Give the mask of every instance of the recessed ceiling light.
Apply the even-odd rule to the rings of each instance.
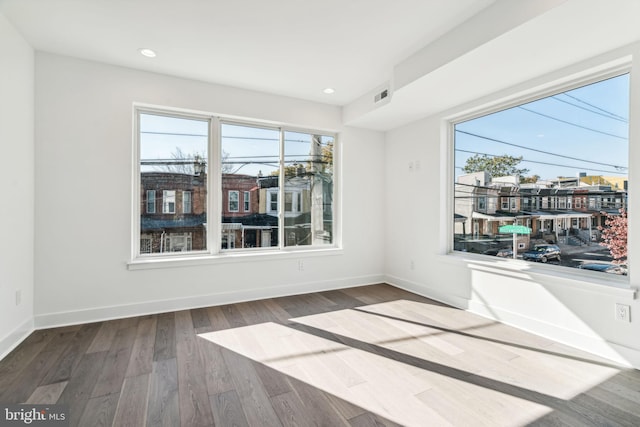
[[[336,91],[332,88],[328,87],[323,90],[323,93],[328,94],[332,94]]]
[[[139,50],[140,54],[150,58],[156,57],[157,53],[153,50],[148,48],[142,48],[140,49]]]

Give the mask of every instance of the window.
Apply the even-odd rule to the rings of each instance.
[[[139,220],[135,223],[134,258],[174,253],[197,252],[213,255],[219,252],[254,249],[275,250],[293,246],[326,247],[335,244],[334,225],[334,156],[335,136],[321,132],[292,131],[282,127],[227,120],[209,116],[141,108],[136,108],[136,179],[140,189],[135,214]],[[221,214],[212,222],[207,215],[208,206]],[[210,176],[209,158],[215,159],[214,175]]]
[[[486,210],[486,196],[479,196],[477,200],[478,205],[478,209],[479,211],[483,211]]]
[[[156,112],[138,110],[136,115],[137,123],[137,139],[139,155],[137,162],[137,175],[142,194],[146,194],[146,208],[136,214],[139,218],[138,229],[140,246],[137,253],[148,256],[174,252],[204,251],[207,247],[206,183],[210,121],[206,119]],[[153,215],[156,211],[156,200],[161,198],[161,215]],[[176,215],[176,204],[181,202],[182,214],[190,215]],[[177,199],[181,193],[181,201]]]
[[[174,214],[175,212],[175,198],[176,198],[175,194],[175,190],[164,190],[163,193],[163,213],[166,214]]]
[[[183,191],[182,196],[183,197],[182,202],[182,210],[183,214],[190,214],[192,210],[192,195],[191,191]]]
[[[156,204],[155,206],[156,200],[156,194],[155,190],[147,190],[146,193],[146,212],[150,214],[154,214],[156,211]]]
[[[509,198],[507,197],[501,197],[501,209],[504,210],[508,210],[509,208]]]
[[[238,212],[239,210],[239,192],[237,191],[229,191],[228,194],[228,208],[229,212]]]
[[[278,210],[278,193],[274,191],[269,191],[268,194],[269,213],[273,214],[277,214]]]
[[[599,243],[612,243],[607,241],[591,241],[599,226],[604,234],[612,218],[627,218],[617,209],[626,208],[628,186],[629,142],[629,74],[619,74],[524,103],[453,124],[454,146],[454,200],[453,250],[481,253],[497,248],[513,249],[515,239],[511,232],[500,233],[500,221],[504,220],[505,213],[485,208],[479,197],[474,212],[474,204],[464,201],[481,193],[494,198],[506,182],[515,187],[509,197],[500,196],[500,211],[509,209],[514,223],[529,223],[527,233],[517,235],[518,246],[524,243],[525,249],[517,250],[516,257],[522,258],[523,254],[541,244],[558,245],[562,256],[543,261],[569,268],[580,267],[586,260],[597,263],[626,262],[626,256],[613,260],[615,253]],[[626,253],[626,235],[615,244],[623,244]],[[524,260],[543,260],[527,255]]]
[[[276,128],[221,122],[221,150],[223,154],[223,175],[222,182],[223,188],[233,182],[236,188],[244,188],[244,210],[248,215],[234,217],[233,222],[241,225],[243,232],[237,233],[234,246],[228,243],[222,247],[228,249],[238,249],[260,247],[301,246],[320,246],[333,244],[333,159],[334,136],[317,133],[294,132]],[[251,212],[250,192],[254,188],[257,200],[257,212]],[[230,194],[229,210],[240,200]],[[223,228],[232,220],[223,216],[222,221]]]

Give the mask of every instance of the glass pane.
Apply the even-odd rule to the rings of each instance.
[[[140,125],[140,139],[141,203],[140,229],[141,235],[141,254],[199,251],[206,250],[206,188],[208,157],[209,122],[205,120],[190,119],[142,113],[139,117]]]
[[[227,199],[222,202],[223,210],[221,220],[222,237],[221,242],[221,249],[234,249],[278,246],[278,205],[277,200],[280,151],[279,130],[270,129],[223,123],[221,127],[221,150],[222,194]],[[246,207],[242,210],[238,209],[241,203]],[[239,200],[241,194],[244,199]]]
[[[628,166],[628,148],[629,75],[625,74],[457,124],[455,128],[455,186],[454,249],[554,264],[602,273],[626,274]]]
[[[333,160],[334,138],[330,136],[291,132],[285,132],[285,163],[284,167],[285,173],[285,246],[314,245],[324,245],[333,243]]]

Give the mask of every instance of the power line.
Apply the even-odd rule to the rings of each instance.
[[[558,164],[552,163],[523,159],[520,161],[525,162],[553,166],[563,167],[575,169],[585,169],[590,171],[617,174],[625,174],[617,171],[612,171],[604,170],[589,168],[583,168],[582,166]],[[460,152],[472,154],[477,154],[492,157],[500,157],[500,155],[484,153],[477,152],[464,150],[460,149],[455,149],[455,151]]]
[[[609,115],[620,119],[626,122],[628,122],[628,120],[621,116],[604,109],[588,102],[581,99],[575,96],[571,95],[567,93],[562,94],[577,101],[584,104],[603,112]]]
[[[160,135],[174,136],[195,137],[209,137],[209,134],[197,134],[183,133],[171,132],[149,131],[140,131],[141,134]],[[281,140],[278,138],[259,137],[241,136],[228,136],[222,135],[221,138],[224,139],[231,139],[254,140],[271,141],[276,142]],[[313,141],[298,139],[286,139],[283,141],[288,142],[310,143]],[[321,141],[321,145],[326,146],[330,145],[334,142],[330,141],[331,142],[322,143]]]
[[[604,113],[599,111],[595,111],[589,108],[584,107],[568,101],[561,99],[557,95],[550,98],[558,101],[589,112],[611,119],[619,121],[624,123],[628,123],[628,120],[616,116],[611,113]],[[594,106],[594,108],[599,108]],[[566,95],[569,96],[571,95]]]
[[[564,155],[536,149],[496,139],[456,129],[455,131],[461,133],[465,134],[479,138],[502,144],[516,147],[552,156],[566,158],[572,160],[612,167],[619,170],[624,169],[628,169],[627,167],[623,166],[616,165],[603,163]]]
[[[516,107],[531,113],[539,115],[546,118],[560,122],[590,131],[620,139],[628,140],[628,138],[595,129],[581,125],[561,119],[542,113],[521,106]]]

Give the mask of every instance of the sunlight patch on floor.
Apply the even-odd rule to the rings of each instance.
[[[273,323],[264,323],[203,334],[199,336],[276,370],[402,425],[411,426],[464,424],[469,425],[480,425],[485,422],[489,425],[523,425],[552,411],[547,406],[415,366],[348,346],[289,327]],[[354,315],[366,317],[371,315],[348,310],[326,313],[315,319],[322,322],[328,318],[340,323]],[[367,333],[358,328],[351,335],[360,330],[359,339],[365,342],[378,342],[374,329],[369,329],[365,321],[363,326]],[[391,338],[402,342],[402,332],[394,331]],[[405,332],[404,336],[407,343],[415,339]],[[315,316],[310,316],[303,319],[313,323]]]

